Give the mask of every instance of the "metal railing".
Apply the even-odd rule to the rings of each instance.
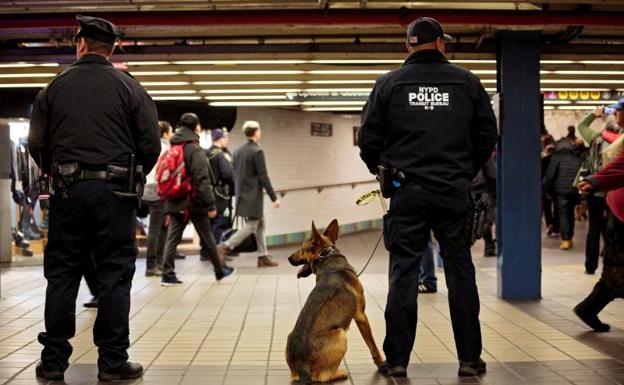
[[[352,189],[359,185],[362,185],[374,183],[378,183],[376,180],[372,179],[373,180],[357,181],[340,183],[323,185],[311,186],[300,187],[288,188],[274,189],[282,198],[288,193],[302,191],[315,190],[319,193],[326,189],[343,187],[347,186],[351,186]]]

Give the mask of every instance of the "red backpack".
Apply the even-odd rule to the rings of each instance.
[[[156,171],[157,191],[162,200],[177,200],[188,197],[192,191],[192,186],[191,177],[187,172],[184,160],[184,147],[186,143],[173,145],[164,153],[159,158]]]

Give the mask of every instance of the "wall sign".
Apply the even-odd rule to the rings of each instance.
[[[331,137],[333,133],[333,128],[332,124],[324,123],[316,123],[312,122],[311,125],[311,136]]]

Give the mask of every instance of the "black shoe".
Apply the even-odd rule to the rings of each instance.
[[[127,361],[118,371],[112,373],[108,373],[100,371],[98,374],[98,379],[105,382],[114,381],[134,379],[142,377],[143,373],[143,368],[141,364]]]
[[[581,306],[577,305],[573,310],[576,315],[586,324],[596,332],[610,332],[610,325],[601,322],[599,318],[594,314],[590,314],[582,310]]]
[[[590,270],[586,269],[585,272],[585,274],[589,275],[593,275],[595,274],[595,270]]]
[[[460,366],[458,372],[458,376],[462,377],[475,376],[483,374],[486,372],[486,364],[480,357],[478,360],[472,361],[460,361]]]
[[[43,362],[39,361],[36,367],[36,377],[50,381],[62,381],[64,378],[64,372],[62,371],[58,371],[46,370],[43,365]]]
[[[85,303],[82,305],[86,308],[98,308],[98,303],[99,301],[97,297],[93,297],[90,302]]]
[[[484,257],[495,257],[497,256],[495,248],[489,249],[491,248],[486,248],[484,251]]]
[[[437,288],[434,287],[425,283],[426,282],[420,282],[418,288],[418,293],[424,294],[431,293],[435,293],[437,292]]]
[[[179,280],[175,274],[173,275],[162,275],[160,285],[163,286],[170,286],[181,285],[183,282]]]
[[[176,253],[174,257],[174,259],[185,259],[186,257],[187,256],[182,254]]]
[[[228,266],[223,266],[222,269],[222,274],[221,274],[216,277],[217,281],[219,281],[229,276],[234,274],[236,270],[235,268]]]
[[[398,365],[394,366],[388,366],[387,368],[386,375],[392,377],[403,378],[407,377],[406,367]]]

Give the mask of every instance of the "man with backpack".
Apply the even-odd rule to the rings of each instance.
[[[232,195],[234,191],[234,173],[232,163],[232,158],[227,149],[229,139],[227,131],[220,129],[213,129],[211,132],[212,146],[206,152],[207,156],[214,180],[214,185],[217,213],[217,217],[212,220],[212,229],[215,240],[219,242],[223,233],[232,227]],[[200,260],[208,260],[207,251],[203,243],[200,253]]]
[[[174,260],[177,246],[181,240],[184,229],[190,220],[193,224],[202,242],[206,246],[208,254],[214,268],[216,279],[220,280],[233,273],[234,269],[222,264],[217,251],[211,228],[210,219],[215,218],[217,214],[211,171],[204,150],[200,147],[198,134],[201,130],[199,118],[194,113],[186,113],[181,116],[175,133],[171,140],[171,147],[159,160],[157,173],[158,189],[158,194],[166,200],[166,210],[170,218],[164,255],[164,269],[161,281],[162,286],[178,285],[183,283],[176,277]]]

